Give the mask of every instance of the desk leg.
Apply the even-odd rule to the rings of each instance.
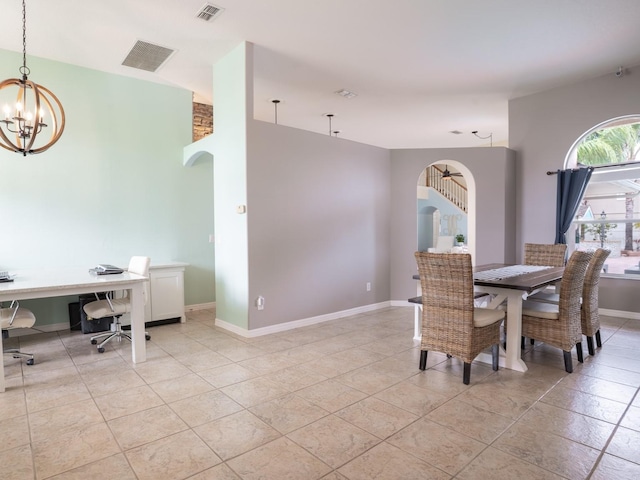
[[[132,362],[139,363],[146,361],[145,328],[144,313],[143,283],[137,283],[130,289],[131,301],[131,325],[132,347]]]
[[[524,293],[522,291],[514,290],[507,293],[507,310],[506,319],[507,329],[505,367],[514,370],[522,372],[526,372],[528,369],[525,362],[521,359],[521,343],[522,325],[521,321],[522,315],[522,302]]]
[[[0,392],[4,392],[5,390],[5,383],[4,362],[4,354],[2,354],[0,360]],[[2,336],[0,333],[0,353],[3,352],[3,343]]]

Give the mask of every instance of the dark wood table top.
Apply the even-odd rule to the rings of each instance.
[[[530,293],[536,290],[555,283],[561,279],[564,271],[564,267],[551,267],[546,269],[522,274],[506,278],[499,279],[485,280],[474,279],[474,284],[478,286],[484,286],[504,288],[520,290]],[[481,265],[474,267],[474,273],[506,267],[513,266],[509,264],[499,264],[496,263],[492,264]],[[412,279],[419,280],[419,275],[415,274]]]
[[[526,291],[530,293],[533,291],[555,283],[561,279],[564,271],[564,267],[551,267],[543,270],[525,273],[507,278],[491,280],[484,280],[474,279],[474,284],[480,286],[488,286],[506,288]],[[474,267],[474,273],[506,267],[512,265],[500,264],[487,264]]]

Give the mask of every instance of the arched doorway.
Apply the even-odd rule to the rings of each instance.
[[[452,237],[463,235],[466,248],[475,258],[476,209],[475,204],[475,182],[469,169],[461,163],[454,160],[439,160],[425,167],[417,180],[417,249],[424,251],[436,246],[439,236]]]

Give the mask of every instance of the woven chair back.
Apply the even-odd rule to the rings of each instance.
[[[586,271],[582,296],[582,334],[589,336],[593,336],[600,328],[598,305],[599,301],[598,296],[600,275],[605,262],[611,251],[604,249],[596,249]]]
[[[593,252],[578,251],[574,251],[571,256],[564,270],[560,285],[559,308],[560,322],[569,326],[569,338],[581,338],[581,299],[587,267],[593,255]]]
[[[451,352],[455,355],[461,355],[468,350],[473,333],[474,301],[473,272],[470,254],[452,254],[416,252],[415,256],[417,261],[421,281],[423,308],[422,331],[422,343],[423,349]]]
[[[524,261],[525,265],[535,265],[544,266],[563,267],[565,264],[565,260],[567,245],[565,244],[541,244],[525,243],[524,250]]]

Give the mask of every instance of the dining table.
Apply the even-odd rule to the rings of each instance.
[[[474,267],[474,290],[479,293],[490,294],[486,297],[489,304],[484,308],[503,308],[506,301],[506,350],[500,345],[500,366],[522,372],[527,372],[527,366],[521,357],[522,313],[523,302],[527,297],[555,284],[561,280],[565,267],[522,265],[492,263]],[[491,364],[492,360],[490,353],[483,352],[478,356],[478,360]],[[416,337],[420,331],[418,322],[420,316],[416,314],[416,323],[415,327]],[[419,275],[414,275],[414,279],[420,280]]]

